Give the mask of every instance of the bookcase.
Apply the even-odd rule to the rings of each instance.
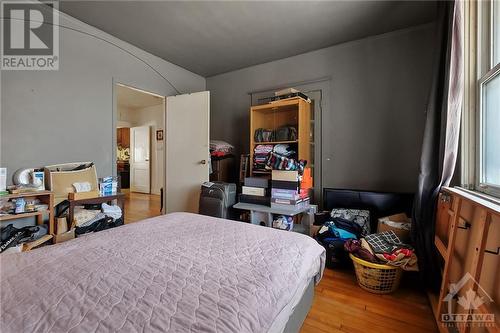
[[[292,98],[273,102],[266,104],[250,107],[250,175],[255,176],[271,176],[271,170],[255,169],[253,164],[255,147],[260,144],[270,145],[283,144],[290,144],[297,152],[298,159],[308,160],[307,166],[312,168],[311,151],[312,140],[311,133],[311,104],[300,98]],[[297,140],[289,141],[256,142],[254,136],[256,130],[260,128],[271,130],[275,130],[284,126],[294,126],[297,130]]]

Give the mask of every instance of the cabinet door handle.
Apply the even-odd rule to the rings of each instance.
[[[208,162],[205,160],[206,159],[202,160],[201,159],[200,164],[204,165]]]

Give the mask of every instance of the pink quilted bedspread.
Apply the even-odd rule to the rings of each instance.
[[[278,315],[291,300],[301,282],[321,279],[324,263],[324,249],[311,238],[295,233],[186,213],[175,213],[81,237],[64,243],[45,247],[25,253],[0,255],[1,332],[153,332],[267,332]]]

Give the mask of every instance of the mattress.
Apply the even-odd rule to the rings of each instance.
[[[143,332],[281,332],[310,281],[319,282],[323,272],[325,256],[324,249],[308,236],[249,224],[186,213],[175,213],[81,237],[74,240],[24,253],[3,254],[0,258],[0,270],[1,332]]]

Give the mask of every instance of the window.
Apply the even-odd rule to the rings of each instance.
[[[464,110],[462,132],[462,186],[500,197],[500,1],[490,0],[488,1],[477,1],[466,2],[464,35],[465,67],[465,75]]]
[[[479,130],[478,169],[476,172],[476,183],[480,191],[495,195],[500,195],[500,64],[500,4],[497,0],[484,3],[482,19],[485,21],[481,23],[484,28],[479,30],[481,34],[480,38],[484,41],[485,47],[480,49],[478,56],[486,66],[480,74],[479,85],[479,113],[478,132]]]
[[[493,52],[492,55],[493,63],[496,64],[500,63],[500,1],[496,0],[498,1],[493,1],[492,6],[492,25],[493,29],[492,34],[493,38],[492,47]]]
[[[497,68],[491,75],[487,75],[480,81],[480,126],[479,130],[480,134],[480,145],[479,162],[480,166],[479,175],[478,189],[491,194],[495,194],[500,188],[500,78],[499,71]]]

